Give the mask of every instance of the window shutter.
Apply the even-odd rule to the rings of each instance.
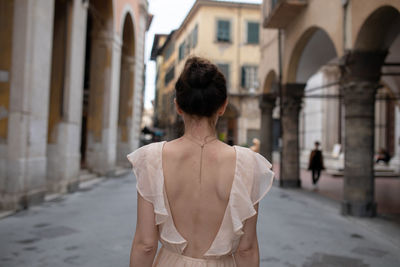
[[[196,25],[193,31],[193,47],[196,47],[198,39],[198,25]]]
[[[217,25],[217,41],[225,42],[229,42],[230,40],[230,21],[224,20],[218,20]]]
[[[249,21],[247,31],[248,29],[247,35],[248,37],[247,42],[250,44],[255,44],[259,43],[259,23],[251,22],[250,23]]]
[[[229,87],[229,83],[230,79],[229,74],[229,64],[217,64],[218,67],[222,74],[225,76],[227,87]]]
[[[241,67],[241,87],[242,87],[244,88],[246,84],[246,69],[243,65],[243,67]]]

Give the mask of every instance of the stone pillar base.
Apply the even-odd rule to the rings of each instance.
[[[359,217],[375,217],[377,213],[377,205],[375,202],[361,203],[352,203],[347,201],[343,201],[341,204],[341,212],[343,215],[347,215]]]
[[[31,206],[39,204],[43,202],[45,197],[45,190],[36,190],[25,194],[7,194],[3,195],[1,200],[0,207],[1,210],[14,210],[18,211],[19,210],[26,209]]]
[[[280,179],[279,182],[279,186],[282,188],[300,188],[301,186],[301,180],[284,180]]]
[[[79,182],[77,179],[76,181],[70,182],[67,186],[67,191],[68,193],[72,193],[78,191],[79,187]]]

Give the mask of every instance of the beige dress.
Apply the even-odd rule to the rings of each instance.
[[[270,190],[274,175],[270,169],[271,165],[263,156],[247,148],[235,146],[236,154],[236,167],[228,203],[220,227],[214,240],[202,259],[194,258],[183,255],[187,242],[175,227],[164,188],[164,178],[162,168],[162,149],[165,141],[144,146],[131,153],[127,156],[132,165],[137,181],[136,187],[139,194],[146,200],[153,204],[155,216],[155,223],[159,229],[159,240],[162,246],[156,257],[153,266],[162,267],[231,267],[236,266],[233,255],[237,249],[242,233],[244,221],[257,213],[254,207],[266,194]]]

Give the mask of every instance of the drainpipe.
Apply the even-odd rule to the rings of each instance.
[[[346,32],[347,24],[347,17],[348,5],[350,0],[342,0],[343,14],[343,22],[342,29],[343,33],[342,36],[343,42],[342,46],[343,52],[343,56],[345,56],[346,50],[347,36]],[[338,137],[338,143],[342,144],[342,150],[344,146],[342,143],[343,140],[342,135],[342,121],[343,111],[342,113],[343,102],[342,98],[339,98],[339,115],[338,113],[339,118]]]
[[[279,102],[279,123],[280,127],[279,138],[279,148],[280,158],[279,162],[280,166],[280,176],[282,172],[282,137],[283,133],[282,120],[282,107],[283,103],[282,96],[283,98],[282,87],[282,37],[282,30],[278,28],[278,73],[279,71],[278,78],[278,82]]]

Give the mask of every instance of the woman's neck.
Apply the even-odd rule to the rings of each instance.
[[[205,142],[211,139],[216,137],[216,131],[214,125],[214,123],[210,123],[209,118],[202,118],[198,119],[186,119],[185,122],[185,131],[184,136],[188,136],[188,137],[193,139],[193,138],[199,141]]]

